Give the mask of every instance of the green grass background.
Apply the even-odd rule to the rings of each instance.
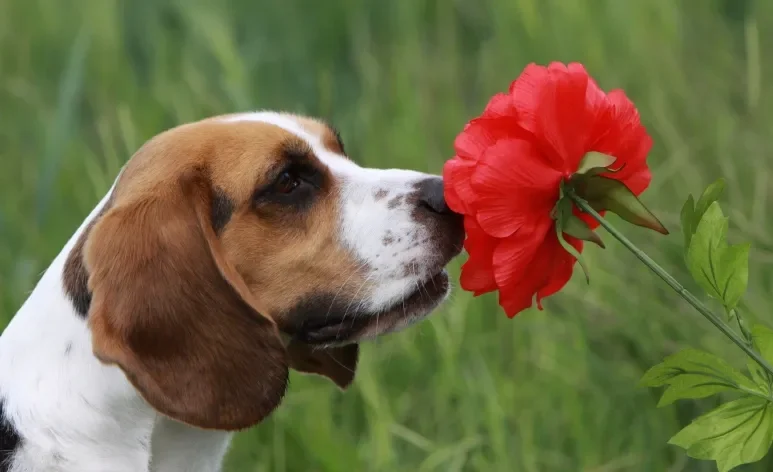
[[[480,112],[490,95],[505,89],[528,62],[582,61],[605,89],[623,87],[637,104],[656,143],[650,157],[655,181],[643,198],[673,231],[669,237],[627,226],[625,232],[684,281],[690,281],[682,263],[677,213],[684,199],[723,174],[730,182],[723,205],[731,217],[732,239],[753,242],[746,315],[770,323],[773,290],[770,175],[773,170],[773,55],[773,2],[765,0],[227,0],[0,0],[0,323],[11,318],[52,258],[109,186],[123,162],[149,137],[173,125],[220,113],[271,107],[327,117],[341,129],[349,152],[364,164],[436,172],[452,154],[452,141],[467,120]],[[476,299],[458,290],[446,306],[423,324],[365,346],[355,386],[344,394],[322,379],[293,376],[289,397],[269,421],[236,437],[225,471],[584,471],[712,471],[713,464],[689,460],[665,441],[691,419],[716,404],[714,399],[656,409],[657,393],[636,387],[641,373],[668,354],[688,345],[706,348],[742,365],[740,354],[606,235],[608,250],[586,250],[593,277],[589,288],[578,276],[540,312],[534,310],[508,321],[491,295]],[[771,471],[772,459],[741,470]]]

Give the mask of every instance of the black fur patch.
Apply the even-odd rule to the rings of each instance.
[[[9,472],[11,465],[11,461],[15,452],[21,443],[21,438],[16,430],[11,424],[7,418],[4,411],[4,406],[2,402],[0,402],[0,472]]]
[[[215,233],[220,233],[222,230],[231,219],[234,209],[234,203],[221,189],[215,189],[212,196],[211,213],[211,222]]]
[[[72,270],[77,270],[73,280],[66,286],[66,290],[76,311],[81,317],[86,318],[87,316],[90,305],[92,299],[92,295],[88,289],[87,285],[88,275],[84,267],[80,264]]]
[[[343,141],[340,133],[338,129],[331,127],[335,136],[337,143],[340,148],[342,154],[346,156],[346,153]]]
[[[354,309],[352,302],[334,294],[317,294],[301,300],[293,307],[277,319],[280,329],[289,334],[298,341],[310,344],[341,341],[353,337],[369,324],[371,317]]]
[[[79,315],[83,318],[87,317],[92,297],[88,287],[88,274],[83,259],[83,253],[86,240],[91,230],[99,219],[106,214],[111,207],[113,202],[114,194],[112,194],[103,207],[92,221],[88,224],[72,249],[65,262],[62,278],[65,291],[72,302],[74,308]]]

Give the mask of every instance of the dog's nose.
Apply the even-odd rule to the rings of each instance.
[[[447,204],[444,198],[444,190],[442,177],[431,177],[419,182],[417,186],[418,194],[418,204],[435,213],[442,214],[446,214],[453,213]]]

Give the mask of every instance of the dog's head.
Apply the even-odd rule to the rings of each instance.
[[[218,117],[174,128],[153,138],[136,153],[122,171],[105,210],[83,237],[83,255],[91,300],[88,314],[96,356],[105,362],[118,365],[142,395],[155,409],[177,420],[204,428],[237,429],[257,424],[277,406],[285,391],[289,368],[326,375],[343,388],[351,382],[357,359],[357,341],[394,331],[424,317],[446,297],[450,287],[444,267],[462,249],[462,220],[445,206],[441,178],[411,171],[366,169],[349,160],[337,133],[321,121],[287,114],[255,113]]]

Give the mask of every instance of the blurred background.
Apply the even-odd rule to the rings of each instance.
[[[120,0],[0,0],[0,323],[11,318],[54,256],[111,184],[120,167],[145,140],[168,127],[215,114],[271,108],[318,115],[340,127],[348,152],[366,165],[439,172],[465,122],[481,111],[490,96],[508,86],[528,62],[582,61],[604,89],[624,88],[636,103],[656,143],[650,157],[655,180],[643,198],[673,232],[668,238],[627,225],[624,232],[684,281],[690,280],[682,262],[678,215],[682,202],[723,174],[730,183],[722,205],[731,217],[731,240],[753,242],[749,290],[743,311],[750,319],[771,322],[773,284],[770,175],[773,170],[773,54],[773,2],[762,0],[284,0],[280,1]],[[658,392],[637,387],[641,373],[667,355],[687,345],[708,349],[743,366],[740,354],[607,236],[607,249],[587,248],[592,278],[589,288],[577,274],[563,292],[546,301],[546,311],[531,311],[508,321],[491,295],[475,299],[458,290],[446,306],[421,325],[366,345],[354,387],[344,394],[322,379],[293,375],[289,397],[269,421],[238,436],[227,459],[226,472],[273,471],[516,471],[714,471],[714,464],[687,460],[682,450],[665,444],[671,435],[717,401],[687,402],[657,410]],[[773,460],[766,460],[743,471],[771,471]]]

